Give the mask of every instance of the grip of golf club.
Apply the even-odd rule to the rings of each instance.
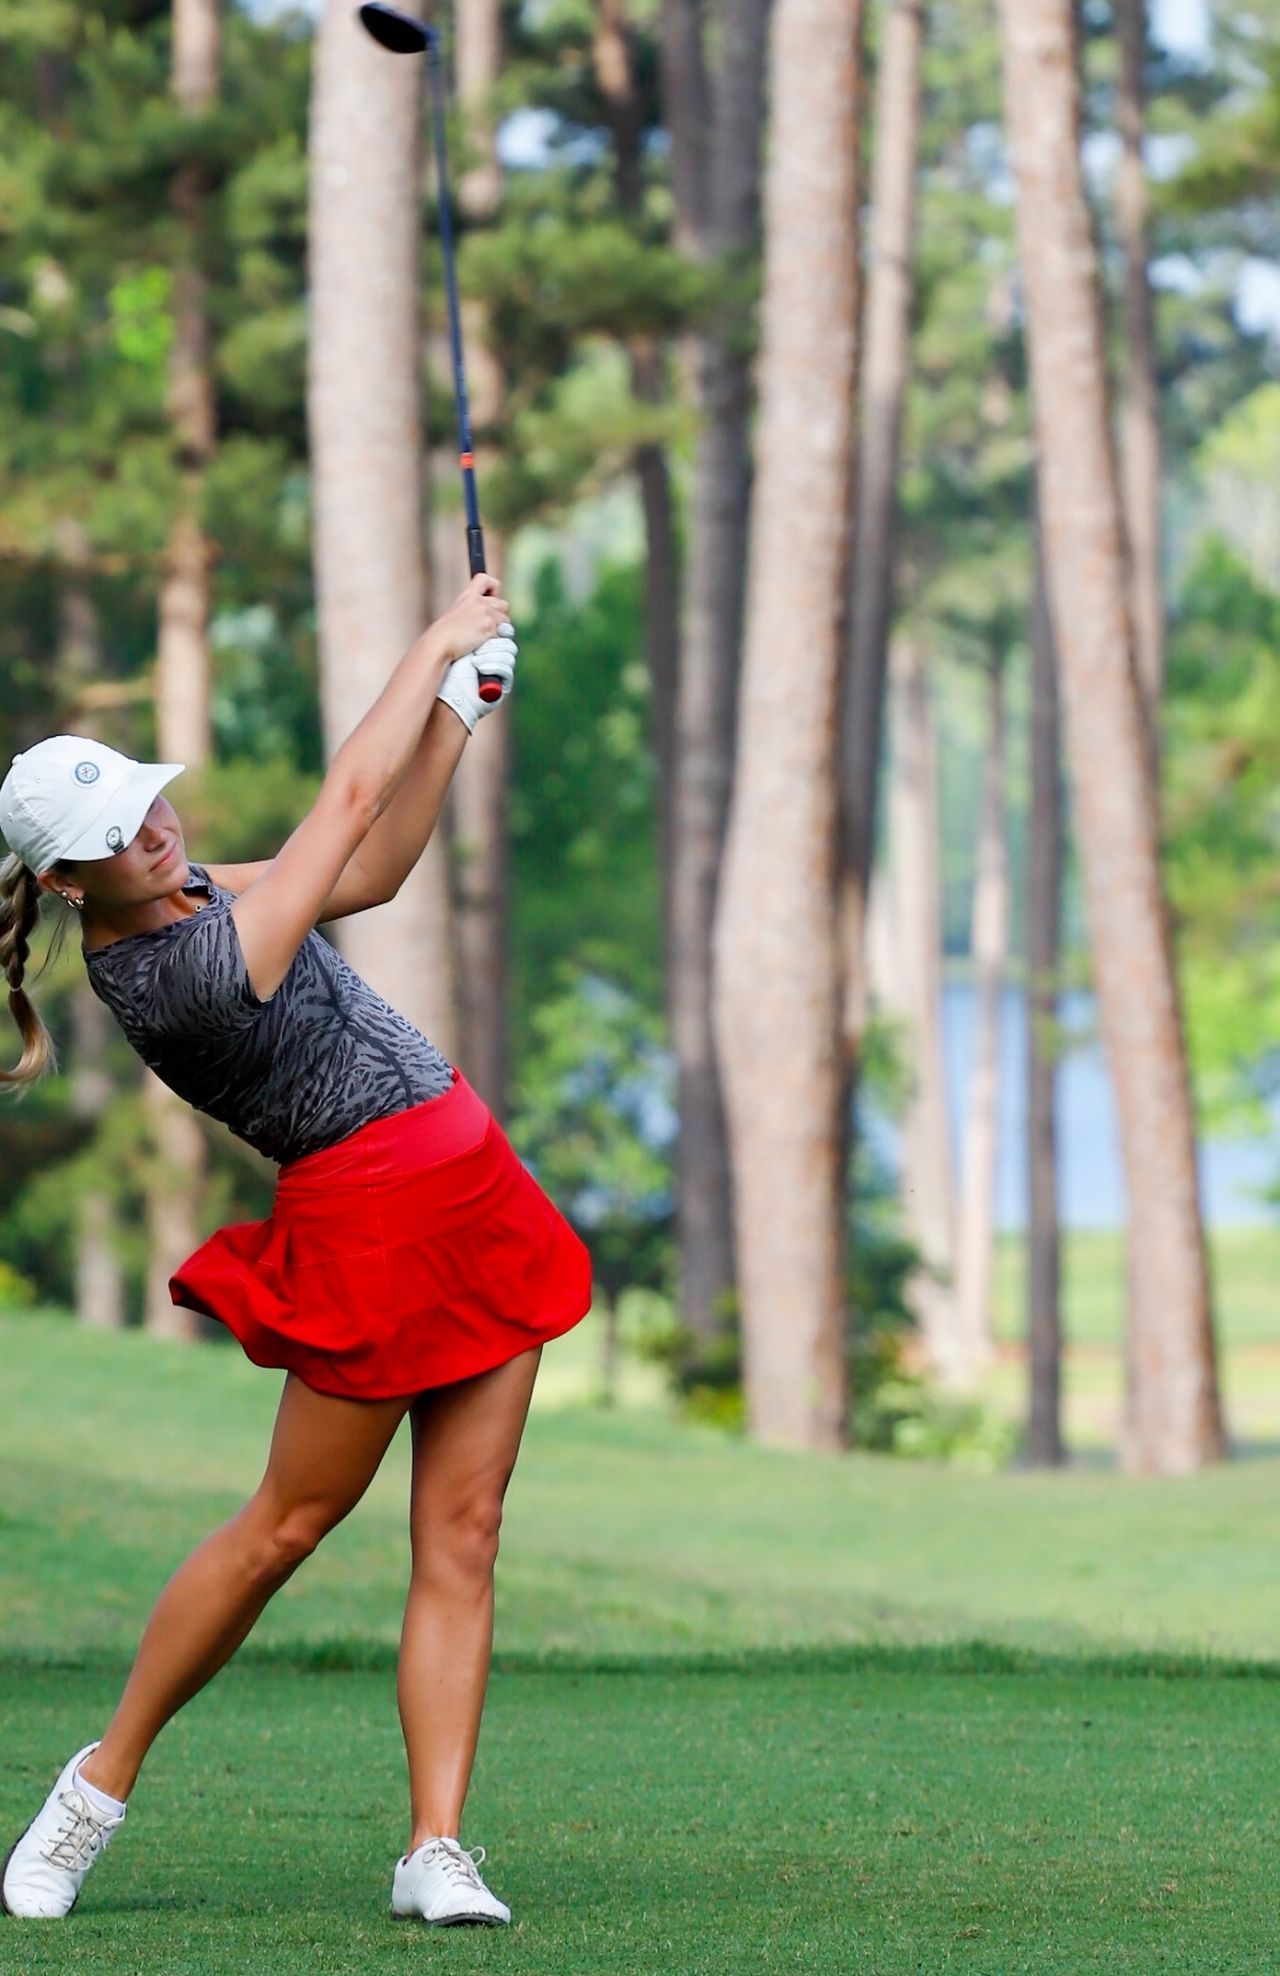
[[[467,540],[469,569],[472,576],[485,571],[485,552],[482,528],[478,525],[467,527]],[[480,699],[488,704],[492,704],[502,698],[502,680],[494,675],[480,674],[478,682],[478,692]]]

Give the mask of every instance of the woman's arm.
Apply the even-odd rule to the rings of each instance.
[[[433,783],[441,780],[440,801],[452,770],[448,755],[461,744],[450,737],[451,725],[465,741],[466,729],[447,707],[435,714],[436,696],[450,664],[491,637],[510,614],[493,577],[482,574],[405,655],[369,712],[335,754],[314,806],[261,876],[238,896],[230,913],[239,937],[246,971],[256,995],[265,1001],[285,977],[301,944],[318,919],[341,874],[387,810],[425,738],[428,723],[445,741],[433,740]]]
[[[435,701],[407,771],[391,799],[353,853],[348,869],[361,874],[373,898],[383,902],[393,897],[418,861],[439,819],[447,791],[469,736],[468,729],[443,702]]]
[[[449,785],[468,738],[468,728],[439,700],[433,706],[405,778],[388,805],[349,858],[316,916],[319,925],[369,909],[392,899],[419,858],[438,821]],[[212,883],[239,896],[267,872],[273,859],[227,864],[204,864]]]

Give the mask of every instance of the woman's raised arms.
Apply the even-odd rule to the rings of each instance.
[[[431,626],[402,659],[374,705],[336,753],[316,802],[273,860],[258,868],[231,908],[251,985],[260,1000],[267,1000],[283,980],[307,933],[322,919],[375,904],[382,895],[376,881],[369,881],[363,897],[356,852],[389,804],[414,759],[448,667],[494,635],[510,613],[495,577],[478,575],[447,612]],[[245,869],[209,866],[210,875]]]
[[[392,900],[420,858],[440,818],[451,780],[469,735],[466,729],[439,699],[427,720],[408,773],[347,862],[316,916],[318,924],[353,914]],[[266,874],[274,859],[205,867],[216,885],[239,896]],[[493,653],[493,643],[483,648],[486,653]]]

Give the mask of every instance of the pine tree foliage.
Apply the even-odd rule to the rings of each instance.
[[[251,857],[275,848],[311,799],[324,763],[315,683],[304,406],[308,16],[227,5],[221,100],[202,120],[177,115],[169,96],[169,7],[160,0],[0,0],[0,676],[0,744],[9,752],[76,720],[82,709],[58,666],[59,625],[70,585],[95,611],[103,655],[89,697],[103,738],[148,753],[157,578],[179,472],[164,403],[176,244],[167,191],[177,160],[199,153],[211,184],[206,273],[215,325],[219,447],[203,491],[202,523],[214,543],[214,761],[203,782],[174,786],[193,855]],[[1168,851],[1195,1051],[1206,1095],[1253,1096],[1272,1078],[1280,964],[1274,886],[1275,578],[1248,535],[1271,510],[1267,386],[1275,352],[1236,319],[1236,281],[1251,257],[1275,255],[1280,36],[1278,0],[1256,0],[1243,15],[1216,8],[1212,48],[1198,61],[1153,51],[1149,80],[1161,404],[1170,528],[1171,693],[1166,715]],[[493,106],[511,150],[500,211],[461,230],[462,283],[489,311],[506,384],[503,428],[476,436],[499,456],[483,490],[486,514],[511,537],[536,523],[539,541],[628,479],[638,446],[665,445],[681,491],[695,436],[674,353],[689,326],[714,319],[750,352],[756,340],[757,265],[697,266],[676,251],[655,0],[630,6],[641,132],[638,204],[624,211],[591,49],[597,9],[587,0],[507,6],[507,60]],[[1032,456],[994,26],[989,0],[931,0],[914,359],[904,446],[901,609],[943,667],[944,815],[949,945],[965,946],[979,752],[973,665],[997,646],[1010,653],[1015,725],[1030,597]],[[551,1104],[544,1072],[558,1071],[583,980],[611,982],[648,1036],[663,1004],[650,733],[637,571],[608,558],[587,598],[551,557],[533,589],[515,726],[513,973],[532,1102]],[[144,1186],[129,1052],[111,1057],[119,1092],[92,1141],[73,1116],[62,1077],[0,1111],[0,1255],[65,1302],[74,1195],[88,1173],[109,1177],[126,1224]],[[216,1134],[211,1216],[264,1211],[267,1175],[225,1135]],[[1110,128],[1115,67],[1110,6],[1085,8],[1091,123]],[[72,931],[32,986],[61,1041],[79,965]],[[668,389],[658,405],[635,397],[629,355],[638,338],[659,346]],[[1118,283],[1104,142],[1088,153],[1109,284]],[[437,326],[443,319],[438,239],[429,224],[422,287]],[[1026,769],[1014,751],[1011,852],[1021,857]],[[452,425],[448,377],[431,379],[435,437]],[[466,165],[468,135],[455,118],[455,164]]]

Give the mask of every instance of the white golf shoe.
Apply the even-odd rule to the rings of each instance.
[[[483,1846],[465,1852],[456,1838],[432,1838],[397,1862],[393,1883],[392,1912],[398,1917],[419,1919],[434,1925],[509,1925],[510,1909],[490,1892],[477,1870],[486,1857]]]
[[[67,1762],[39,1813],[6,1855],[0,1871],[0,1911],[18,1918],[59,1918],[70,1914],[88,1871],[123,1822],[126,1814],[104,1815],[73,1782],[77,1767],[98,1745],[96,1741],[82,1748]]]

